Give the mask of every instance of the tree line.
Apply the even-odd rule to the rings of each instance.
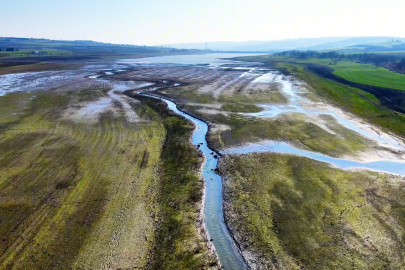
[[[0,48],[0,51],[9,51],[7,52],[12,51],[19,51],[19,49],[17,48],[3,48],[5,49]]]

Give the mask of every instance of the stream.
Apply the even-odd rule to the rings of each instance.
[[[202,173],[205,183],[205,197],[204,216],[206,229],[218,255],[221,265],[226,269],[238,270],[248,268],[235,243],[225,223],[222,202],[222,181],[220,176],[214,171],[217,167],[218,161],[217,153],[212,149],[207,146],[206,135],[208,131],[208,125],[204,122],[178,109],[175,103],[164,98],[145,94],[141,94],[143,95],[164,101],[170,110],[194,123],[195,127],[192,138],[192,144],[201,151],[205,158]]]

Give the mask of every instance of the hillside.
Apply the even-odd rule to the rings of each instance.
[[[250,51],[275,52],[289,50],[323,50],[334,49],[361,44],[382,43],[392,39],[405,41],[405,40],[397,37],[327,37],[325,38],[306,38],[265,41],[228,42],[218,42],[196,43],[189,43],[171,44],[163,45],[170,47],[180,49],[204,49],[219,50],[242,51]]]
[[[78,40],[72,41],[24,38],[4,37],[0,37],[0,58],[31,57],[61,58],[85,56],[88,57],[113,56],[144,55],[148,56],[174,54],[197,53],[202,51],[199,50],[191,50],[168,48],[149,46],[144,46],[117,44],[106,43],[84,40]]]

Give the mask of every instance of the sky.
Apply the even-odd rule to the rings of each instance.
[[[405,37],[405,0],[264,0],[125,0],[0,0],[0,36],[24,37],[72,40],[90,40],[123,44],[152,45],[197,42],[265,40],[276,40],[296,38],[310,38],[336,36],[392,36]]]

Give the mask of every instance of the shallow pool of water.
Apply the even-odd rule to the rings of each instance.
[[[176,55],[156,57],[143,58],[133,59],[126,59],[120,60],[116,63],[135,64],[133,65],[140,64],[168,64],[191,65],[201,65],[208,64],[215,67],[226,64],[233,63],[237,63],[234,61],[225,60],[222,58],[228,58],[244,56],[260,55],[261,54],[249,53],[217,53],[215,54],[206,54],[184,55]]]
[[[224,154],[244,154],[264,152],[271,152],[283,154],[292,154],[309,158],[323,162],[326,162],[333,165],[338,168],[345,169],[363,168],[378,171],[385,172],[402,175],[405,175],[405,161],[401,162],[397,162],[388,160],[384,160],[366,163],[358,162],[345,159],[334,158],[326,155],[310,151],[300,149],[295,147],[290,144],[285,142],[271,141],[267,141],[259,143],[251,143],[241,147],[230,148],[221,152]]]

